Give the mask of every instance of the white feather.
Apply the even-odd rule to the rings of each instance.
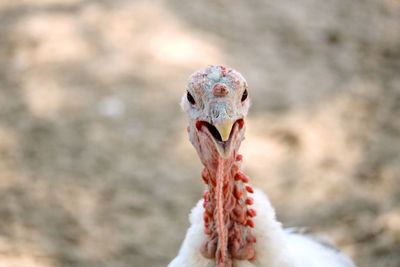
[[[338,251],[322,244],[308,237],[285,231],[276,219],[274,210],[265,194],[258,190],[254,191],[254,207],[257,211],[257,215],[254,219],[255,226],[254,231],[257,241],[255,245],[256,253],[256,260],[251,262],[247,261],[234,261],[233,267],[354,267],[354,264],[344,255]],[[190,221],[191,225],[187,232],[186,236],[178,255],[167,267],[215,267],[215,261],[204,258],[200,253],[200,246],[206,238],[203,228],[203,221],[202,217],[203,213],[202,200],[192,209],[190,216]]]

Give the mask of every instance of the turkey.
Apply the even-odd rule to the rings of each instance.
[[[321,267],[355,267],[350,259],[333,247],[318,241],[310,236],[300,234],[295,231],[284,230],[276,219],[274,210],[265,194],[249,185],[249,178],[241,170],[242,157],[238,151],[244,136],[246,125],[245,120],[250,104],[247,82],[240,73],[230,68],[214,65],[191,74],[181,105],[189,118],[188,132],[189,138],[204,166],[201,176],[206,186],[203,197],[192,210],[190,216],[190,226],[177,256],[167,267]]]

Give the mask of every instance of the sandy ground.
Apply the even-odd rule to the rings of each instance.
[[[255,185],[267,192],[283,225],[308,227],[316,233],[324,236],[354,258],[359,267],[400,267],[400,2],[396,0],[357,0],[319,1],[315,0],[245,1],[187,1],[1,0],[0,5],[0,267],[164,267],[176,254],[188,226],[187,215],[201,194],[200,163],[186,136],[184,115],[178,105],[188,74],[208,64],[223,63],[238,69],[247,78],[253,103],[248,122],[247,138],[242,145],[246,170]]]

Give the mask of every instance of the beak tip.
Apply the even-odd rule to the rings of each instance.
[[[215,125],[215,126],[220,134],[222,141],[224,141],[224,142],[228,140],[230,136],[231,131],[233,126],[233,123],[230,121],[226,121],[221,123]]]

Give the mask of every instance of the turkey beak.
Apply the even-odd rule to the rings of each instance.
[[[228,140],[230,136],[234,122],[231,120],[225,120],[219,123],[215,123],[214,125],[216,129],[217,129],[220,134],[222,141],[224,141],[224,142]]]

